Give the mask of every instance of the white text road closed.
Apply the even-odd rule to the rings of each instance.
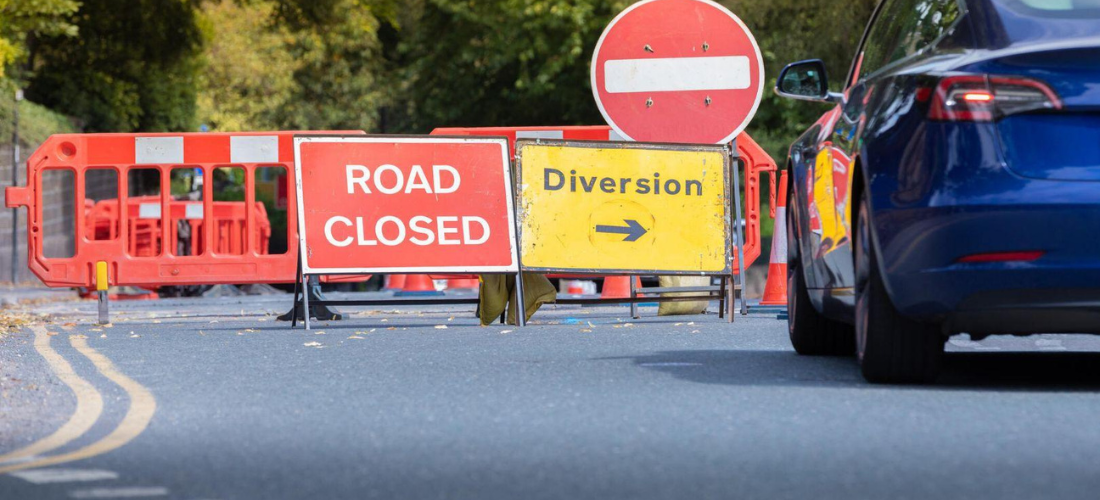
[[[350,136],[344,137],[296,137],[295,144],[303,271],[307,274],[390,272],[515,272],[518,268],[506,139],[484,138],[403,137],[399,138]]]

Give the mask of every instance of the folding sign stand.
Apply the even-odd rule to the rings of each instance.
[[[309,300],[309,276],[372,274],[451,274],[516,275],[515,296],[518,326],[525,326],[522,277],[520,273],[507,138],[494,137],[394,136],[295,136],[295,172],[299,246],[291,327],[295,327],[301,309],[306,330],[311,329],[310,306],[368,306],[478,304],[479,298],[326,300]]]
[[[333,306],[387,306],[410,305],[438,305],[479,304],[479,298],[388,299],[362,300],[316,300],[310,301],[308,290],[308,280],[311,275],[302,274],[301,262],[299,257],[298,272],[298,277],[295,282],[293,307],[291,313],[291,328],[295,327],[298,319],[298,311],[309,311],[310,305]],[[525,320],[524,307],[519,305],[524,304],[521,274],[516,274],[515,300],[518,307],[517,322],[520,327],[525,326]],[[303,314],[303,320],[306,330],[311,330],[310,314]],[[501,323],[505,322],[507,311],[501,316]]]
[[[630,279],[630,298],[560,298],[557,304],[630,304],[632,317],[638,318],[637,303],[646,302],[719,301],[719,315],[724,318],[728,307],[732,323],[733,294],[742,288],[741,281],[734,282],[730,268],[729,250],[743,241],[738,223],[737,231],[726,230],[723,250],[725,271],[718,274],[694,271],[689,264],[672,268],[684,271],[662,271],[655,267],[624,269],[623,263],[630,265],[634,256],[625,245],[638,240],[657,227],[644,228],[631,217],[628,206],[652,204],[645,215],[654,218],[656,212],[671,219],[691,213],[692,207],[684,205],[669,209],[648,193],[660,195],[639,182],[626,186],[635,172],[614,150],[648,150],[656,152],[695,152],[708,155],[711,161],[718,152],[730,166],[725,170],[726,182],[710,185],[728,191],[725,210],[726,222],[732,214],[739,223],[741,217],[736,149],[702,145],[633,143],[593,141],[526,139],[517,142],[516,171],[521,181],[520,206],[527,207],[521,212],[520,233],[521,247],[529,253],[521,252],[522,269],[529,272],[558,272],[581,275],[677,275],[718,277],[718,286],[637,288]],[[542,158],[524,158],[523,149],[531,146],[582,150],[587,149],[613,150],[597,160],[594,156]],[[602,221],[595,228],[596,233],[625,234],[622,245],[616,241],[600,248],[593,233],[586,242],[578,233],[589,234],[587,227],[569,227],[598,219],[609,224],[620,221],[627,226],[606,225]],[[585,256],[580,258],[559,255],[533,244],[534,240],[562,240],[562,246]],[[619,195],[616,200],[599,207],[560,208],[590,203],[586,197],[599,196],[601,192]],[[583,177],[596,171],[605,176],[598,187],[591,176],[586,187]],[[693,253],[701,249],[684,247],[668,249],[670,253]],[[698,204],[714,194],[703,195],[700,183],[698,196],[689,200]],[[641,296],[645,293],[686,293],[682,296]],[[622,256],[594,257],[605,252],[623,251]],[[674,231],[663,235],[662,242],[675,241]],[[599,212],[609,204],[614,215]],[[664,231],[676,225],[674,221],[663,224]],[[597,163],[601,168],[581,171]],[[537,177],[524,182],[523,175]],[[689,186],[685,183],[683,187],[685,194]],[[658,182],[656,177],[645,182]],[[702,250],[712,251],[714,246]],[[681,185],[675,184],[678,193]]]

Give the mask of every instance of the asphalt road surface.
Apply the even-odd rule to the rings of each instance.
[[[791,349],[776,311],[759,310],[729,325],[714,315],[660,318],[644,307],[642,319],[630,320],[625,307],[554,307],[540,312],[528,328],[476,326],[470,306],[355,309],[346,321],[315,324],[311,333],[274,321],[273,314],[287,309],[288,296],[177,300],[114,303],[114,324],[108,328],[94,326],[94,302],[36,305],[34,312],[52,314],[0,340],[0,499],[77,498],[281,499],[798,498],[1096,498],[1100,491],[1100,337],[1046,336],[951,341],[943,377],[932,387],[871,386],[862,381],[853,359],[798,357]]]

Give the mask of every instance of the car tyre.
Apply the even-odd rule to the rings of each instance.
[[[790,251],[788,258],[788,321],[790,342],[799,355],[850,356],[855,352],[855,334],[852,326],[825,317],[816,310],[811,302],[798,257],[794,226],[792,222],[792,210],[787,210],[787,239]]]
[[[917,322],[903,316],[895,308],[886,291],[877,262],[877,256],[870,238],[869,203],[865,193],[860,200],[858,227],[854,251],[856,262],[856,352],[864,378],[873,383],[930,383],[937,377],[944,351],[945,339],[938,326]]]

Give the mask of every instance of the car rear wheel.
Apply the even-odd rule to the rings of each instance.
[[[790,251],[788,259],[788,323],[790,340],[796,352],[802,355],[820,355],[847,356],[853,354],[855,347],[855,334],[852,326],[826,318],[817,311],[811,302],[798,257],[794,226],[792,222],[792,210],[787,210],[787,239]]]
[[[945,339],[937,326],[916,322],[898,314],[887,293],[877,264],[877,257],[871,240],[868,213],[869,203],[865,192],[860,201],[855,253],[856,289],[856,333],[857,355],[863,375],[868,381],[875,383],[928,383],[934,381],[938,373],[944,350]]]

